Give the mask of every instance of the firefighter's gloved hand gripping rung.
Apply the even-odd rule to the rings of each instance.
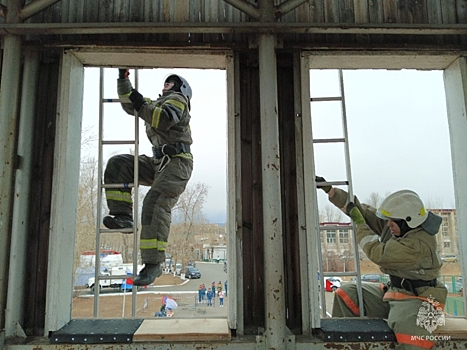
[[[356,225],[361,224],[365,223],[365,221],[362,214],[358,208],[353,202],[349,202],[346,207],[346,210],[349,215]]]

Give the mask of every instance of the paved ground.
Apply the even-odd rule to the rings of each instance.
[[[173,298],[179,305],[175,312],[174,317],[179,318],[206,318],[227,317],[229,300],[228,295],[224,300],[225,307],[219,307],[219,302],[217,297],[214,301],[213,306],[207,306],[205,301],[201,303],[196,302],[198,297],[197,291],[200,283],[208,284],[209,281],[225,279],[226,275],[223,271],[222,266],[215,264],[202,264],[200,263],[198,267],[203,274],[203,279],[197,280],[183,280],[172,275],[164,275],[157,279],[154,285],[149,288],[138,290],[134,304],[132,301],[132,292],[124,293],[118,290],[106,289],[102,289],[99,299],[98,311],[98,317],[107,318],[111,318],[132,317],[133,313],[136,317],[149,318],[153,318],[156,312],[160,309],[162,302],[162,298],[167,295]],[[95,298],[88,289],[83,289],[79,291],[75,291],[75,296],[73,299],[72,318],[89,318],[94,317]]]

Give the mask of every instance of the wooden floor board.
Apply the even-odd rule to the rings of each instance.
[[[133,342],[162,341],[223,341],[231,339],[230,328],[229,330],[227,319],[182,319],[166,318],[164,319],[149,319],[145,320],[134,334],[133,338]]]

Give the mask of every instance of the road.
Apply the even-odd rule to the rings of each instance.
[[[201,279],[188,279],[187,282],[180,285],[162,287],[164,286],[148,287],[147,290],[149,291],[166,292],[189,292],[198,293],[199,285],[204,284],[207,288],[211,286],[212,282],[215,282],[217,288],[218,281],[221,281],[224,288],[224,283],[227,279],[227,274],[223,270],[223,263],[216,263],[196,262],[196,268],[200,271],[201,275]]]

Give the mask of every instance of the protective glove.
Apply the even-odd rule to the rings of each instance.
[[[349,215],[356,225],[363,224],[365,223],[365,221],[362,214],[358,208],[353,202],[349,202],[347,206],[346,205],[346,210]]]
[[[132,102],[133,106],[134,109],[139,112],[140,108],[147,102],[144,99],[143,95],[142,95],[135,89],[133,89],[129,97],[130,101]]]
[[[127,79],[129,75],[130,75],[129,70],[128,68],[119,68],[119,79]]]
[[[322,185],[318,185],[317,183],[317,188],[319,188],[323,190],[323,191],[327,193],[331,190],[332,186],[328,185],[324,186]],[[323,177],[317,176],[315,176],[315,181],[316,183],[321,182],[326,182],[326,181]]]

